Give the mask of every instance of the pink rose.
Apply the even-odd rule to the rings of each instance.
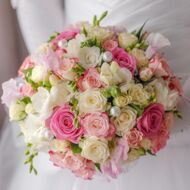
[[[80,61],[76,58],[62,58],[61,62],[58,69],[54,70],[54,73],[60,77],[60,78],[69,80],[73,80],[75,78],[75,74],[72,70],[72,68]]]
[[[138,119],[137,123],[137,127],[145,136],[150,137],[157,134],[157,133],[161,127],[163,121],[164,109],[163,105],[158,103],[154,103],[150,105],[144,110],[144,111],[142,116]]]
[[[1,98],[3,104],[4,104],[8,107],[10,106],[11,102],[13,102],[23,97],[24,96],[20,93],[20,89],[18,85],[17,84],[16,80],[12,79],[11,79],[7,81],[2,84],[3,94]]]
[[[18,74],[20,77],[24,77],[24,75],[23,71],[27,69],[31,68],[35,65],[34,64],[32,61],[30,56],[26,57],[24,61],[20,67],[18,71]]]
[[[129,147],[126,139],[124,138],[118,140],[117,145],[114,151],[112,152],[111,159],[107,161],[101,165],[101,169],[102,173],[109,176],[113,178],[117,178],[122,171],[122,161],[126,161],[128,159],[128,155]]]
[[[110,124],[108,115],[105,113],[98,112],[94,113],[91,113],[87,114],[82,118],[80,120],[81,127],[82,125],[84,129],[86,134],[90,136],[104,137],[108,136],[110,128]]]
[[[54,164],[54,165],[62,168],[66,168],[71,170],[76,176],[81,177],[85,179],[92,179],[95,173],[95,167],[92,161],[90,161],[80,156],[80,154],[74,154],[69,150],[65,153],[55,152],[51,151],[49,152],[50,158],[50,162],[51,160]]]
[[[149,67],[152,71],[155,76],[160,77],[171,77],[173,74],[170,68],[165,59],[162,58],[158,55],[155,56],[150,60]]]
[[[70,141],[74,143],[77,143],[84,132],[82,127],[77,128],[74,124],[75,115],[74,114],[71,110],[70,106],[68,105],[64,105],[61,107],[59,107],[55,109],[53,113],[50,117],[46,122],[46,126],[51,129],[52,132],[57,139],[69,140]]]
[[[131,130],[130,131],[126,136],[128,143],[129,147],[136,148],[138,148],[141,141],[142,141],[143,137],[143,136],[142,132],[141,132],[135,128],[134,128]]]
[[[151,142],[152,142],[151,151],[154,155],[155,154],[159,151],[166,146],[167,141],[169,138],[169,131],[167,126],[163,123],[162,124],[162,125],[156,136],[150,138]]]
[[[183,93],[183,90],[179,80],[177,77],[171,77],[169,83],[169,88],[172,90],[176,90],[179,94],[181,97]]]
[[[120,65],[120,67],[128,68],[127,69],[131,71],[131,72],[133,75],[136,69],[136,61],[135,57],[127,53],[124,49],[120,48],[115,48],[113,52],[112,50],[113,59]]]
[[[88,89],[99,88],[101,87],[103,83],[100,80],[100,76],[96,69],[94,68],[89,68],[89,69],[85,71],[84,75],[80,77],[77,83],[77,85],[80,91],[82,91],[82,92]]]
[[[35,92],[32,88],[28,83],[24,84],[20,89],[20,93],[24,96],[28,96],[28,97],[32,96]]]
[[[61,40],[63,39],[67,40],[71,40],[71,39],[75,38],[75,37],[80,31],[80,29],[78,28],[72,28],[74,29],[70,29],[65,31],[61,33],[53,40],[52,40],[51,44],[52,43],[57,49],[58,47],[57,43]]]
[[[164,117],[164,123],[167,128],[171,128],[173,126],[174,122],[174,114],[171,112],[169,112],[165,114]]]
[[[110,39],[111,40],[107,40],[102,44],[104,45],[102,45],[105,50],[108,51],[112,52],[114,49],[118,47],[118,42],[114,40]]]

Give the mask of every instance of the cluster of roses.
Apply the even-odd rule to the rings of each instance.
[[[169,135],[169,130],[172,124],[174,114],[180,116],[176,107],[182,91],[178,79],[174,76],[164,58],[158,53],[158,49],[171,44],[164,36],[158,33],[142,33],[142,29],[130,33],[123,29],[118,29],[114,27],[100,27],[99,24],[105,13],[99,20],[95,17],[93,25],[85,22],[63,32],[54,34],[47,43],[43,44],[39,49],[26,59],[19,70],[20,80],[12,79],[3,84],[4,93],[1,100],[9,107],[10,119],[18,121],[23,135],[28,146],[26,163],[30,164],[31,171],[37,172],[33,166],[33,159],[39,151],[49,151],[50,159],[56,166],[69,169],[77,176],[90,180],[98,170],[104,174],[116,178],[122,171],[123,165],[132,161],[147,153],[154,154],[166,145]]]

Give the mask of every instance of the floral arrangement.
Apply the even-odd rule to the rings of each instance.
[[[174,115],[181,116],[177,109],[177,105],[182,92],[178,78],[174,75],[159,50],[164,47],[170,45],[169,40],[159,33],[153,33],[143,32],[144,25],[138,30],[132,32],[116,27],[101,27],[100,23],[108,13],[104,12],[99,19],[96,15],[92,24],[85,22],[81,22],[61,33],[56,33],[51,36],[48,42],[39,47],[34,53],[26,58],[18,72],[19,76],[18,80],[11,79],[3,84],[4,93],[1,100],[9,109],[10,120],[18,122],[23,136],[27,145],[25,164],[30,164],[30,172],[38,173],[32,162],[39,152],[44,151],[48,153],[51,161],[56,166],[69,169],[77,176],[86,179],[92,179],[96,173],[101,173],[106,176],[116,178],[127,164],[147,154],[154,155],[166,145],[173,122]]]

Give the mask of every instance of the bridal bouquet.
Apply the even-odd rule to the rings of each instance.
[[[99,18],[95,16],[92,24],[85,22],[81,22],[61,33],[56,33],[51,36],[48,42],[43,44],[31,55],[27,57],[18,72],[19,78],[15,80],[11,79],[3,84],[4,93],[1,100],[9,109],[10,120],[18,122],[22,134],[27,145],[25,164],[30,164],[30,172],[37,173],[33,161],[40,151],[48,152],[51,161],[57,167],[70,169],[77,176],[86,179],[92,179],[97,172],[116,179],[127,164],[147,154],[154,155],[166,145],[173,122],[174,115],[181,116],[177,108],[178,101],[182,93],[179,81],[172,72],[159,50],[171,44],[162,34],[143,32],[143,26],[138,30],[131,32],[115,27],[103,27],[99,24],[107,14],[107,11]]]

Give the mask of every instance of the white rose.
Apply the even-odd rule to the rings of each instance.
[[[85,158],[91,160],[95,163],[103,163],[107,160],[110,155],[108,144],[108,142],[104,139],[99,139],[96,137],[90,137],[86,139],[80,144],[80,145],[82,149],[81,155]]]
[[[96,90],[86,90],[86,91],[80,94],[79,97],[79,104],[78,102],[80,112],[83,113],[102,112],[106,110],[106,106],[107,100],[101,93],[100,91]]]
[[[130,82],[132,80],[132,76],[131,72],[127,69],[125,68],[121,68],[117,63],[113,61],[111,64],[105,63],[102,64],[100,75],[100,79],[105,83],[110,86],[113,85],[126,82]]]
[[[32,70],[31,80],[37,83],[43,81],[47,81],[49,76],[49,74],[46,68],[42,65],[36,65]]]
[[[128,91],[128,95],[132,97],[132,101],[131,102],[135,104],[140,105],[146,104],[149,98],[150,98],[150,94],[145,90],[141,84],[130,84],[129,87]]]
[[[50,146],[50,142],[53,138],[53,135],[50,130],[46,127],[45,126],[45,122],[40,117],[31,114],[27,116],[27,117],[24,121],[20,122],[21,132],[23,133],[24,137],[26,143],[31,143],[34,150],[35,149],[37,151],[41,150],[42,151],[46,151],[48,150]]]
[[[127,132],[135,126],[136,122],[136,120],[137,116],[135,112],[132,108],[128,107],[127,107],[123,109],[122,109],[121,113],[114,121],[116,128],[116,134],[120,136],[124,136]]]
[[[22,102],[16,101],[18,102],[12,102],[10,106],[9,111],[10,120],[14,120],[17,121],[21,120],[25,118],[27,114],[26,115],[25,108],[26,104]]]
[[[97,47],[83,47],[85,48],[81,48],[79,52],[79,57],[81,66],[82,66],[86,69],[88,69],[90,67],[95,67],[101,63],[101,58],[100,49]]]
[[[119,107],[124,107],[130,103],[131,103],[132,98],[131,97],[131,96],[126,95],[128,94],[123,94],[119,96],[117,96],[114,100],[114,104]]]
[[[53,109],[53,105],[51,97],[49,91],[47,89],[40,87],[39,86],[37,93],[36,93],[31,97],[32,105],[35,111],[36,112],[40,114],[40,115],[43,119],[47,119],[51,114]]]
[[[130,46],[136,44],[138,41],[138,39],[135,35],[125,32],[121,33],[120,33],[118,37],[119,45],[121,47],[125,49]]]
[[[139,68],[140,68],[144,67],[148,65],[148,60],[146,56],[144,51],[140,49],[134,48],[131,52],[132,55],[136,58],[137,62],[138,69]]]
[[[157,102],[163,104],[165,109],[167,110],[171,110],[175,108],[177,105],[179,98],[178,92],[174,90],[170,90],[167,85],[167,84],[164,80],[161,79],[157,80],[156,80],[149,84],[154,86],[156,91],[156,96]]]

